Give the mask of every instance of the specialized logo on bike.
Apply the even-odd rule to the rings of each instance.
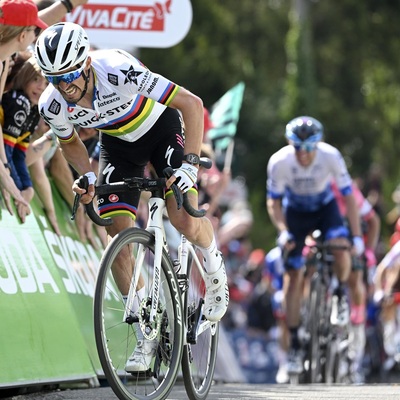
[[[154,217],[154,214],[158,208],[158,207],[157,205],[153,205],[150,210],[151,214],[151,219],[155,218]]]

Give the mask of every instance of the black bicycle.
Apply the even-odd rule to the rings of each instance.
[[[343,371],[343,366],[347,361],[347,353],[349,342],[349,331],[348,326],[341,327],[331,324],[332,301],[336,282],[332,272],[331,266],[334,260],[332,253],[335,250],[351,250],[350,246],[334,245],[327,243],[323,243],[317,240],[314,244],[310,246],[310,250],[314,254],[315,270],[311,277],[310,283],[309,296],[307,303],[307,312],[305,320],[306,335],[307,339],[305,346],[306,351],[304,363],[305,371],[305,383],[327,383],[340,382]]]

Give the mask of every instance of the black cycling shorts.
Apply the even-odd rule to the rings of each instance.
[[[170,108],[166,108],[152,128],[142,137],[134,142],[128,142],[104,133],[100,133],[100,150],[98,184],[117,182],[127,177],[143,177],[145,168],[148,162],[152,164],[158,176],[163,176],[162,170],[167,167],[177,168],[182,164],[184,140],[183,128],[180,116],[177,110]],[[121,193],[98,197],[99,212],[102,217],[110,217],[120,215],[128,215],[135,219],[140,197],[140,192],[132,191],[128,193]]]

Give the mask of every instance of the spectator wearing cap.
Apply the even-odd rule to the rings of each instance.
[[[36,39],[41,30],[61,20],[76,7],[86,4],[89,0],[63,0],[49,3],[44,1],[22,0],[0,0],[0,98],[3,96],[7,75],[4,71],[8,71],[10,58],[14,53],[25,51]],[[4,148],[3,143],[3,135],[0,127],[0,187],[8,210],[12,214],[10,195],[20,204],[28,205],[10,176]],[[39,7],[42,11],[37,11]]]
[[[2,97],[7,75],[4,71],[8,71],[8,66],[9,58],[16,52],[25,50],[36,38],[37,29],[44,29],[47,27],[46,23],[39,18],[36,4],[31,0],[0,0],[0,98]],[[27,204],[22,195],[7,171],[8,165],[3,143],[2,131],[0,131],[0,183],[8,210],[12,213],[10,202],[10,194],[18,202],[27,206]]]

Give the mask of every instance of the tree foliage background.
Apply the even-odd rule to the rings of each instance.
[[[190,32],[182,42],[172,48],[162,49],[140,49],[140,58],[150,68],[181,84],[201,97],[206,107],[210,107],[229,89],[242,80],[246,85],[236,140],[233,174],[245,176],[249,192],[249,199],[256,220],[251,235],[254,246],[268,249],[273,243],[275,232],[265,211],[265,191],[266,167],[269,157],[285,143],[284,130],[287,122],[297,115],[312,115],[321,121],[325,128],[325,140],[339,148],[345,157],[352,177],[362,177],[368,185],[369,171],[379,169],[383,178],[383,191],[387,209],[392,208],[391,194],[400,179],[398,154],[400,145],[397,139],[399,134],[400,66],[400,3],[392,0],[344,0],[337,2],[319,0],[191,0],[193,8],[193,22]]]

